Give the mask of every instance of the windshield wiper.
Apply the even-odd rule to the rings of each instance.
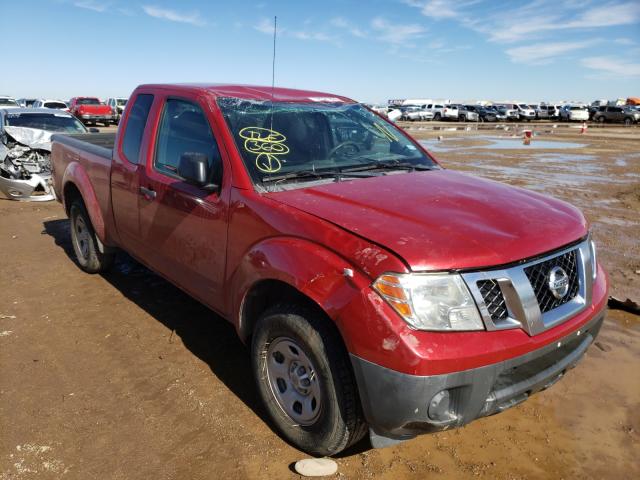
[[[435,167],[418,164],[413,164],[409,162],[402,162],[397,160],[395,161],[375,161],[358,166],[343,169],[339,170],[343,173],[358,172],[381,169],[388,170],[393,170],[424,171],[433,170]]]
[[[336,181],[340,181],[344,176],[353,177],[368,177],[377,176],[373,173],[353,171],[331,170],[300,170],[274,175],[267,175],[262,178],[262,183],[268,183],[278,181],[294,179],[321,178],[335,178]]]

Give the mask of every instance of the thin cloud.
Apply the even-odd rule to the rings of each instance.
[[[426,31],[427,29],[417,24],[393,24],[381,17],[377,17],[372,20],[371,25],[373,29],[377,32],[377,38],[387,43],[389,43],[395,46],[402,46],[411,47],[415,45],[411,42],[414,40],[421,37]]]
[[[266,34],[273,35],[274,27],[273,21],[269,20],[270,19],[262,18],[258,24],[254,25],[254,29],[262,33]],[[280,28],[278,33],[282,34],[285,30]]]
[[[335,27],[346,31],[353,36],[360,38],[367,38],[367,33],[363,30],[354,25],[350,22],[342,17],[336,17],[331,20],[330,24]]]
[[[308,40],[332,43],[339,46],[339,42],[337,37],[322,32],[307,30],[291,30],[278,26],[277,33],[278,37],[287,37],[305,41],[310,41]],[[258,32],[272,36],[274,31],[273,21],[263,17],[253,28]]]
[[[100,13],[105,12],[109,7],[111,3],[104,3],[93,0],[79,0],[72,3],[76,7],[85,9]]]
[[[405,4],[418,9],[426,17],[437,20],[447,19],[457,21],[463,26],[487,36],[488,40],[500,43],[512,43],[521,41],[547,37],[550,32],[560,32],[569,30],[590,29],[637,24],[640,20],[640,1],[612,1],[595,6],[590,2],[577,1],[561,2],[554,0],[533,0],[522,6],[515,7],[490,5],[480,11],[471,7],[479,2],[475,0],[402,0]]]
[[[534,65],[541,65],[551,63],[557,57],[570,52],[586,48],[597,42],[599,40],[589,40],[591,41],[575,42],[540,43],[525,46],[507,49],[506,52],[512,62]]]
[[[615,58],[605,57],[589,57],[581,60],[581,63],[584,67],[595,71],[597,77],[613,77],[618,78],[622,77],[629,78],[640,78],[640,63],[635,63]]]
[[[640,21],[640,3],[636,1],[616,4],[617,3],[608,3],[604,5],[592,8],[584,12],[575,20],[568,23],[565,28],[584,28],[603,27],[634,24]]]
[[[409,0],[404,0],[404,3],[408,5],[419,9],[424,16],[435,19],[452,19],[460,17],[463,9],[479,2],[476,0]]]
[[[150,5],[142,6],[143,11],[148,15],[152,17],[174,22],[190,24],[196,26],[204,26],[206,23],[201,17],[198,12],[191,12],[187,13]]]

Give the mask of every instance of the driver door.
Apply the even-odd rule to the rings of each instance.
[[[140,177],[140,189],[142,193],[139,198],[140,238],[145,245],[144,261],[155,270],[207,305],[219,311],[223,309],[222,289],[226,257],[228,204],[222,193],[223,159],[207,113],[209,108],[195,99],[166,97],[164,100],[156,136],[154,151]],[[179,174],[180,158],[184,153],[203,153],[207,156],[210,181],[219,187],[215,192],[185,182]]]

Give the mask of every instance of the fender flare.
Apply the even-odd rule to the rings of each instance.
[[[370,284],[370,279],[344,258],[320,245],[311,241],[296,237],[272,237],[254,245],[248,250],[233,273],[229,283],[231,317],[241,339],[246,340],[253,326],[252,322],[244,320],[244,309],[247,296],[255,286],[264,281],[275,280],[286,284],[311,300],[328,315],[340,330],[339,314],[353,299],[361,295],[361,290]]]
[[[77,162],[71,162],[67,167],[63,176],[62,183],[62,198],[65,209],[68,213],[69,206],[65,194],[67,187],[71,184],[76,187],[80,194],[88,212],[93,228],[100,241],[105,243],[105,223],[98,200],[90,180],[83,166]]]

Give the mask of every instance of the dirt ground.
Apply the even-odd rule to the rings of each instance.
[[[269,426],[252,383],[247,351],[229,325],[167,283],[121,254],[113,272],[100,276],[83,274],[71,259],[68,223],[58,203],[31,204],[0,200],[0,479],[230,479],[297,478],[290,465],[305,455],[282,440]],[[487,478],[492,479],[623,479],[640,478],[640,316],[611,310],[598,340],[578,367],[552,388],[497,416],[481,419],[462,429],[421,437],[391,448],[371,451],[366,440],[337,458],[340,478],[423,479]],[[613,295],[640,300],[640,128],[591,129],[583,136],[575,129],[534,126],[538,132],[529,148],[521,148],[513,130],[433,130],[433,126],[409,125],[412,134],[425,140],[445,166],[555,195],[581,207],[591,222],[602,260],[610,273]],[[580,143],[578,148],[539,148],[547,140]]]

